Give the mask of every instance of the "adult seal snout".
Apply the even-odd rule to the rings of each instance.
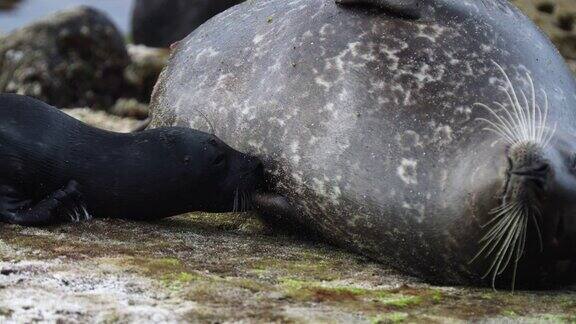
[[[425,0],[421,1],[355,0],[264,0],[242,4],[207,22],[178,45],[153,94],[153,125],[179,125],[207,129],[205,117],[217,125],[216,133],[234,146],[262,157],[275,186],[271,190],[284,198],[263,197],[261,205],[318,231],[336,243],[434,283],[494,285],[509,288],[559,280],[576,281],[576,214],[574,154],[576,150],[576,82],[555,48],[531,21],[505,0]]]
[[[145,220],[162,218],[193,211],[222,212],[243,210],[249,208],[249,198],[261,181],[262,165],[258,159],[241,153],[231,148],[215,136],[187,128],[169,127],[128,134],[113,133],[88,126],[37,100],[22,96],[2,94],[0,98],[0,214],[0,221],[19,224],[36,225],[52,223],[66,218],[107,217]]]

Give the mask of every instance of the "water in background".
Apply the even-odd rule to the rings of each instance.
[[[0,11],[0,32],[5,33],[22,26],[49,14],[56,11],[80,5],[88,5],[99,9],[107,13],[109,17],[113,20],[122,32],[127,33],[130,29],[129,25],[133,0],[24,0],[17,3],[15,9],[8,11]]]

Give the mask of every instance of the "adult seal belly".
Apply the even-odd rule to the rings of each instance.
[[[262,157],[272,180],[272,190],[281,196],[258,196],[260,207],[315,229],[334,242],[437,284],[493,284],[504,287],[576,280],[576,185],[575,168],[576,84],[565,63],[548,39],[519,11],[504,0],[430,0],[426,1],[358,0],[294,0],[266,0],[241,4],[210,20],[178,45],[153,94],[153,126],[178,125],[204,129],[209,119],[216,127],[216,134],[234,146]]]
[[[0,201],[0,221],[26,225],[42,225],[68,219],[76,220],[92,217],[107,217],[146,220],[162,218],[193,211],[222,212],[247,209],[249,198],[262,179],[262,166],[258,159],[238,152],[213,135],[186,128],[170,127],[129,134],[122,134],[105,131],[88,126],[50,106],[32,98],[8,94],[0,94]]]

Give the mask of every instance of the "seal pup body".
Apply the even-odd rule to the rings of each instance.
[[[271,177],[272,190],[285,199],[262,199],[263,205],[285,218],[317,230],[333,242],[371,257],[407,273],[435,283],[512,286],[512,281],[524,286],[562,277],[574,283],[575,252],[576,222],[573,168],[569,162],[576,149],[576,82],[557,50],[530,20],[504,0],[433,0],[411,1],[377,0],[304,0],[265,0],[238,5],[207,22],[179,44],[156,86],[152,101],[153,126],[178,125],[206,128],[205,115],[214,123],[221,138],[243,150],[261,156]],[[534,137],[529,129],[546,130],[547,136]],[[543,248],[532,215],[539,221]],[[541,218],[534,209],[523,208],[540,205]],[[550,171],[539,170],[544,159]],[[509,144],[507,139],[518,138],[522,141]],[[533,96],[539,109],[532,108]]]
[[[126,218],[140,220],[161,218],[192,211],[222,212],[240,209],[239,201],[255,189],[262,171],[259,160],[236,151],[213,135],[185,128],[172,127],[127,134],[113,133],[88,126],[50,106],[31,98],[3,93],[0,97],[0,212],[0,221],[33,225],[50,223],[72,212],[72,219],[82,216]]]

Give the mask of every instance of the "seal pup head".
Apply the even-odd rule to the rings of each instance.
[[[506,93],[507,103],[496,102],[491,106],[481,103],[475,104],[487,110],[490,117],[478,119],[486,124],[486,130],[496,133],[505,147],[504,152],[507,165],[502,178],[502,186],[497,195],[498,204],[490,213],[489,219],[482,227],[485,231],[479,242],[477,253],[470,262],[483,259],[487,265],[483,278],[490,277],[494,289],[496,278],[511,269],[512,290],[514,290],[519,263],[527,255],[541,263],[552,263],[562,260],[574,260],[576,256],[576,172],[574,154],[575,147],[570,144],[569,137],[557,132],[557,127],[549,122],[549,106],[546,92],[542,91],[539,97],[529,72],[526,76],[532,92],[527,95],[523,90],[517,90],[502,67],[494,62],[506,82],[507,86],[500,89]]]
[[[175,155],[179,165],[184,167],[174,174],[174,183],[178,183],[178,187],[186,187],[177,190],[179,194],[174,198],[187,203],[183,208],[187,211],[222,212],[241,212],[251,209],[252,196],[263,181],[263,167],[261,162],[258,158],[245,154],[234,149],[214,135],[191,129],[174,127],[167,129],[161,129],[164,145],[168,148],[167,152]]]

